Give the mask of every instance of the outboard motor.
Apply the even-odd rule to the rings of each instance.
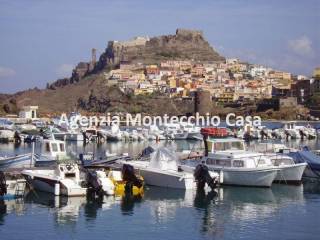
[[[271,134],[272,138],[277,139],[278,138],[278,134],[273,130]]]
[[[102,188],[101,183],[100,183],[96,172],[91,170],[88,170],[87,173],[87,179],[88,183],[96,193],[101,194],[102,192]]]
[[[18,132],[16,131],[15,130],[14,135],[15,143],[21,143],[21,138]]]
[[[262,140],[264,139],[268,139],[268,135],[265,131],[265,130],[262,129],[260,132]]]
[[[203,164],[198,164],[194,172],[194,176],[197,182],[197,189],[204,189],[205,185],[206,182],[210,188],[213,189],[216,187],[217,183],[216,178],[212,178],[209,173],[208,167],[207,166]]]
[[[7,194],[7,188],[5,176],[3,172],[1,170],[0,172],[0,196],[3,196]]]
[[[287,142],[291,137],[291,136],[287,130],[285,132]]]
[[[24,143],[29,143],[36,142],[36,137],[31,135],[29,135],[25,138],[24,139]]]
[[[299,133],[300,135],[302,140],[306,137],[307,139],[307,136],[304,131],[300,130],[299,129]]]
[[[140,188],[143,186],[143,182],[139,179],[136,177],[133,166],[132,166],[128,164],[123,164],[122,171],[122,179],[127,182],[126,183],[125,189],[126,193],[131,193],[132,195],[132,190],[133,186]]]

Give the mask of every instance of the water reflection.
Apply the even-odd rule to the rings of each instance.
[[[4,218],[7,213],[7,207],[4,201],[5,200],[0,199],[0,225],[3,225],[4,223]]]
[[[297,186],[275,185],[270,188],[258,188],[224,187],[211,192],[199,191],[187,191],[153,187],[147,188],[143,197],[126,196],[122,197],[108,196],[97,198],[93,196],[81,197],[56,197],[51,194],[39,192],[32,192],[23,199],[18,200],[0,201],[0,225],[6,225],[6,218],[13,214],[26,215],[31,215],[36,218],[35,210],[49,215],[56,229],[76,229],[83,221],[90,224],[84,226],[95,226],[111,219],[121,225],[122,218],[143,218],[142,222],[146,221],[153,226],[168,226],[174,222],[178,224],[185,224],[181,221],[187,221],[203,235],[213,237],[223,236],[230,230],[227,226],[239,224],[243,227],[251,225],[260,221],[264,221],[271,218],[282,211],[279,210],[289,207],[304,207],[306,202],[305,194],[316,193],[319,199],[319,185],[313,185]],[[112,229],[112,222],[108,223]]]
[[[198,190],[194,199],[194,207],[199,210],[202,210],[202,218],[201,216],[202,221],[200,229],[201,232],[205,233],[210,231],[210,232],[215,234],[219,233],[220,229],[222,229],[218,226],[221,224],[221,221],[217,220],[214,211],[211,210],[210,205],[215,204],[218,197],[218,193],[215,191],[211,191],[207,193],[203,190]]]
[[[22,215],[26,212],[25,211],[24,199],[12,199],[8,200],[0,199],[0,225],[4,225],[5,223],[5,217],[10,214],[21,215]]]

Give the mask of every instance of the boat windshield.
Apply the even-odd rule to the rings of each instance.
[[[178,162],[179,162],[178,158],[176,154],[173,150],[163,147],[161,147],[157,149],[151,154],[150,164],[149,162],[149,167],[156,168],[162,170],[173,170],[177,171],[178,167]]]
[[[58,152],[58,147],[56,143],[53,143],[51,144],[52,148],[53,153],[54,152]]]
[[[237,141],[233,142],[218,142],[214,143],[214,149],[212,150],[216,151],[220,151],[233,150],[245,150],[244,147],[243,143],[240,141]]]

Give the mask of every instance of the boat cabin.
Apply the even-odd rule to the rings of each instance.
[[[48,156],[54,159],[63,159],[67,157],[66,149],[64,141],[56,140],[44,140],[44,151],[43,155]]]
[[[80,172],[78,166],[75,164],[59,164],[55,170],[55,176],[59,177],[61,179],[70,179],[75,181],[78,182],[80,181]]]
[[[204,158],[205,163],[210,166],[214,166],[217,168],[255,168],[263,166],[270,166],[272,161],[263,155],[264,154],[250,152],[246,151],[245,145],[243,140],[235,138],[231,138],[227,137],[223,138],[216,138],[209,135],[205,140],[206,150],[206,154]]]
[[[219,151],[245,151],[245,146],[244,141],[239,139],[233,138],[210,138],[210,136],[207,140],[208,150],[213,153]]]

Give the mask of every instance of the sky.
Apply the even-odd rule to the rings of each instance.
[[[320,65],[320,0],[202,0],[157,0],[112,0],[108,1],[98,0],[27,0],[0,0],[0,93],[10,93],[34,87],[44,88],[48,82],[52,82],[59,78],[70,76],[73,67],[80,61],[89,61],[92,47],[96,48],[99,55],[104,51],[109,40],[127,40],[137,36],[155,36],[175,33],[176,28],[186,28],[202,30],[209,43],[221,54],[227,57],[236,57],[242,60],[264,65],[277,69],[310,76],[314,68]]]

